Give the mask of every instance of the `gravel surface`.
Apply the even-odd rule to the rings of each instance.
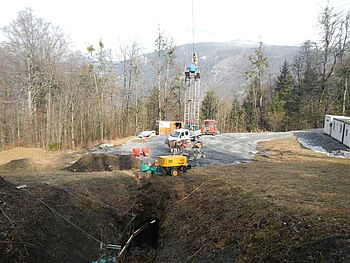
[[[290,132],[277,133],[273,133],[268,132],[264,133],[227,133],[214,136],[202,136],[201,140],[203,143],[203,149],[208,156],[209,157],[198,160],[198,165],[219,164],[226,164],[242,162],[247,162],[251,160],[256,152],[256,146],[258,142],[265,141],[282,138],[289,138],[293,136]]]
[[[299,131],[293,132],[294,135],[303,146],[317,152],[329,155],[336,156],[343,156],[342,151],[346,151],[347,147],[330,136],[324,133],[323,134],[323,129],[315,129],[313,130],[303,131]]]
[[[203,144],[203,150],[206,156],[206,157],[190,162],[194,165],[226,164],[251,161],[255,153],[257,143],[261,141],[266,141],[279,138],[289,138],[293,136],[292,133],[287,132],[279,133],[272,133],[268,132],[266,133],[230,133],[220,134],[215,136],[207,135],[201,137],[200,140]],[[164,155],[169,155],[170,151],[168,147],[164,142],[167,136],[158,136],[143,142],[139,142],[136,140],[131,140],[122,146],[99,149],[93,149],[94,153],[130,154],[134,148],[150,147],[150,159],[154,160],[157,156]]]
[[[203,151],[206,157],[189,162],[193,165],[200,165],[198,166],[221,164],[227,164],[245,162],[250,162],[256,153],[256,146],[258,142],[267,141],[275,139],[288,138],[296,137],[301,144],[305,147],[321,153],[336,156],[335,152],[345,151],[346,147],[329,136],[323,133],[321,128],[315,130],[288,132],[276,132],[254,133],[225,133],[214,136],[208,135],[203,136],[199,139],[203,144]],[[129,141],[124,145],[117,147],[109,147],[101,149],[94,149],[93,153],[131,154],[133,148],[150,147],[150,161],[155,160],[158,156],[170,154],[169,148],[164,142],[167,136],[158,136],[141,142],[134,139]]]

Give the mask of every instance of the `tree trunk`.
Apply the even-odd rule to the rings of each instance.
[[[163,102],[164,108],[166,107],[167,103],[167,91],[168,79],[169,71],[170,63],[171,62],[167,61],[166,70],[164,79],[164,83],[163,92],[164,92],[163,97]],[[164,115],[163,117],[165,117]]]
[[[27,128],[29,139],[28,141],[30,145],[31,144],[33,139],[32,132],[33,132],[32,127],[32,111],[33,113],[32,106],[32,92],[30,86],[28,89],[27,106],[28,113],[27,126],[28,126]]]
[[[51,141],[51,90],[49,89],[47,96],[47,104],[46,109],[47,112],[46,117],[46,145],[50,145],[49,144]]]
[[[135,133],[137,133],[139,131],[138,128],[139,123],[137,122],[139,121],[138,110],[139,105],[138,104],[138,89],[136,81],[135,84]]]
[[[342,113],[345,117],[346,111],[346,102],[348,90],[348,78],[346,74],[344,84],[343,103],[342,108]]]
[[[100,110],[100,139],[102,143],[104,139],[104,107],[103,103],[104,99],[104,94],[103,90],[101,90],[100,97],[100,104],[99,102]]]
[[[75,146],[75,142],[74,129],[75,126],[74,125],[74,104],[72,100],[71,105],[71,145],[74,150]]]
[[[159,53],[158,62],[158,73],[157,71],[158,75],[157,77],[158,79],[158,86],[157,84],[158,92],[158,119],[160,122],[162,118],[161,111],[161,78],[160,61],[160,55]]]

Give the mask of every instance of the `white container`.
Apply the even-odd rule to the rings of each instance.
[[[325,133],[329,135],[333,134],[332,133],[332,123],[334,118],[340,119],[342,118],[346,118],[345,116],[331,115],[325,115],[324,128],[324,133]]]
[[[350,117],[344,117],[340,118],[333,118],[331,129],[332,127],[331,136],[332,137],[342,143],[343,143],[343,141],[345,133],[345,125],[346,121],[350,121]]]
[[[344,135],[343,139],[343,143],[346,147],[350,148],[350,121],[348,120],[346,121],[345,122]]]

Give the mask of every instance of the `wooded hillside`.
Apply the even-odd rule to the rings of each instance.
[[[131,135],[143,130],[155,129],[158,119],[181,120],[184,114],[182,109],[184,86],[182,59],[177,59],[181,49],[176,49],[172,40],[160,29],[155,34],[155,48],[151,55],[145,56],[139,44],[135,42],[115,47],[105,47],[102,39],[98,44],[89,46],[85,53],[72,51],[66,36],[59,28],[36,16],[32,10],[27,9],[18,13],[17,18],[1,30],[6,39],[0,45],[0,148],[22,145],[29,145],[53,149],[84,147],[94,142]],[[207,118],[208,114],[219,121],[220,130],[224,132],[259,131],[267,130],[276,131],[321,127],[325,113],[350,115],[350,103],[348,90],[350,69],[349,36],[349,14],[336,13],[332,8],[326,7],[320,12],[318,24],[320,39],[315,41],[306,41],[294,58],[281,58],[282,64],[277,79],[269,73],[271,52],[261,43],[252,49],[251,53],[242,64],[247,65],[241,74],[242,82],[239,86],[246,90],[243,95],[232,91],[233,85],[226,85],[227,89],[223,95],[220,91],[223,81],[230,82],[228,78],[222,79],[201,75],[204,83],[206,78],[207,92],[203,97],[202,118]],[[229,60],[221,70],[229,72],[236,72]],[[151,83],[146,83],[145,78],[152,74]],[[216,73],[211,67],[207,74]],[[119,61],[115,62],[116,55]]]

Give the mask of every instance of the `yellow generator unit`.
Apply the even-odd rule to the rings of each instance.
[[[191,168],[191,164],[190,166],[187,161],[187,157],[180,155],[170,155],[168,156],[159,156],[157,161],[158,165],[158,169],[159,173],[164,174],[169,174],[173,176],[178,176],[180,171],[187,172],[187,170]]]

